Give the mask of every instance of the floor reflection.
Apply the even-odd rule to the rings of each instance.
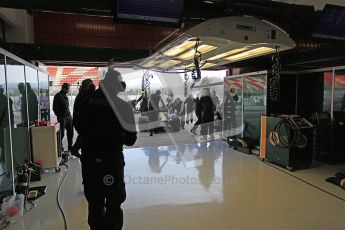
[[[162,230],[183,229],[199,230],[204,229],[264,229],[268,230],[283,229],[342,229],[345,209],[345,203],[263,163],[254,156],[241,153],[231,150],[224,142],[216,141],[215,142],[130,149],[124,151],[126,161],[125,174],[127,193],[127,199],[123,206],[125,213],[125,223],[124,230],[140,229],[147,230],[158,229]],[[48,186],[47,195],[39,199],[37,208],[27,213],[24,217],[24,223],[13,224],[9,229],[24,230],[63,229],[63,222],[56,204],[56,195],[57,187],[65,170],[63,167],[62,173],[52,173],[45,175],[42,183]],[[69,229],[87,229],[87,204],[82,192],[79,160],[75,159],[69,162],[69,173],[60,195],[65,213],[68,219]],[[337,188],[330,187],[324,180],[325,175],[334,174],[334,170],[338,170],[337,166],[322,166],[321,168],[302,171],[295,174],[316,184],[331,192],[338,192]]]

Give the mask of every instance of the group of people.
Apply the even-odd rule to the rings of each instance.
[[[131,146],[136,142],[137,136],[135,129],[134,114],[129,104],[118,97],[118,93],[125,90],[126,85],[122,80],[121,74],[113,69],[109,68],[104,80],[100,81],[100,87],[96,90],[92,80],[87,79],[82,82],[81,88],[79,93],[75,100],[73,114],[73,119],[69,109],[68,94],[71,86],[67,83],[63,84],[60,92],[54,96],[53,108],[61,127],[62,139],[67,129],[68,148],[72,154],[79,157],[82,165],[82,176],[85,196],[88,202],[88,224],[92,230],[108,230],[122,229],[123,223],[123,212],[120,205],[126,200],[126,193],[124,179],[124,166],[123,145]],[[79,135],[73,146],[73,126]],[[81,147],[81,154],[78,153]]]
[[[212,139],[214,131],[214,122],[215,118],[221,121],[222,117],[219,111],[220,102],[214,91],[212,94],[210,88],[204,88],[198,95],[195,99],[191,93],[183,102],[180,97],[174,98],[172,92],[167,96],[165,104],[161,96],[161,91],[159,90],[149,96],[146,91],[136,100],[135,105],[141,101],[139,112],[146,112],[148,116],[148,121],[153,122],[158,121],[159,111],[161,109],[175,115],[180,117],[181,124],[181,128],[184,129],[186,124],[193,124],[194,120],[194,112],[197,118],[197,119],[191,131],[194,135],[198,135],[196,131],[200,125],[201,127],[200,134],[204,136],[205,139],[208,134]],[[153,136],[156,130],[155,128],[150,128],[150,136]]]

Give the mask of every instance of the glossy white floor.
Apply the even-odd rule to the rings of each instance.
[[[252,155],[246,155],[232,150],[220,141],[211,143],[178,145],[165,147],[148,147],[125,150],[126,167],[127,199],[123,206],[125,214],[125,230],[153,230],[188,229],[192,230],[211,229],[251,229],[280,230],[284,229],[345,230],[345,205],[344,201],[299,180],[262,162]],[[25,214],[23,222],[12,225],[8,229],[24,230],[51,230],[64,229],[63,220],[56,203],[56,197],[57,187],[66,169],[62,165],[63,171],[59,173],[46,174],[40,183],[48,186],[47,194],[37,202],[38,207]],[[81,185],[80,164],[78,159],[73,159],[68,162],[69,170],[60,196],[67,219],[69,229],[88,229],[86,220],[87,212],[87,206]],[[345,165],[329,166],[318,163],[313,169],[298,171],[293,174],[345,200],[345,191],[325,182],[325,178],[334,175],[337,171],[345,169]]]

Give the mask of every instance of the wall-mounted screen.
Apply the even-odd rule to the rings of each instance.
[[[143,21],[159,22],[178,23],[180,19],[183,10],[184,0],[159,0],[161,1],[153,0],[118,0],[117,9],[117,18],[124,19],[142,20]]]
[[[345,40],[345,7],[337,6],[327,4],[324,9],[319,23],[317,24],[313,34],[314,37],[318,37],[334,39]]]

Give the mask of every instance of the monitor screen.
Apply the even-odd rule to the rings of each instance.
[[[318,24],[317,24],[313,34],[313,37],[317,37],[334,39],[345,40],[345,7],[338,6],[332,5],[327,4],[324,9],[320,20]]]
[[[146,21],[157,22],[179,23],[180,18],[183,10],[184,0],[118,0],[117,11],[117,18],[124,19],[129,19]]]

